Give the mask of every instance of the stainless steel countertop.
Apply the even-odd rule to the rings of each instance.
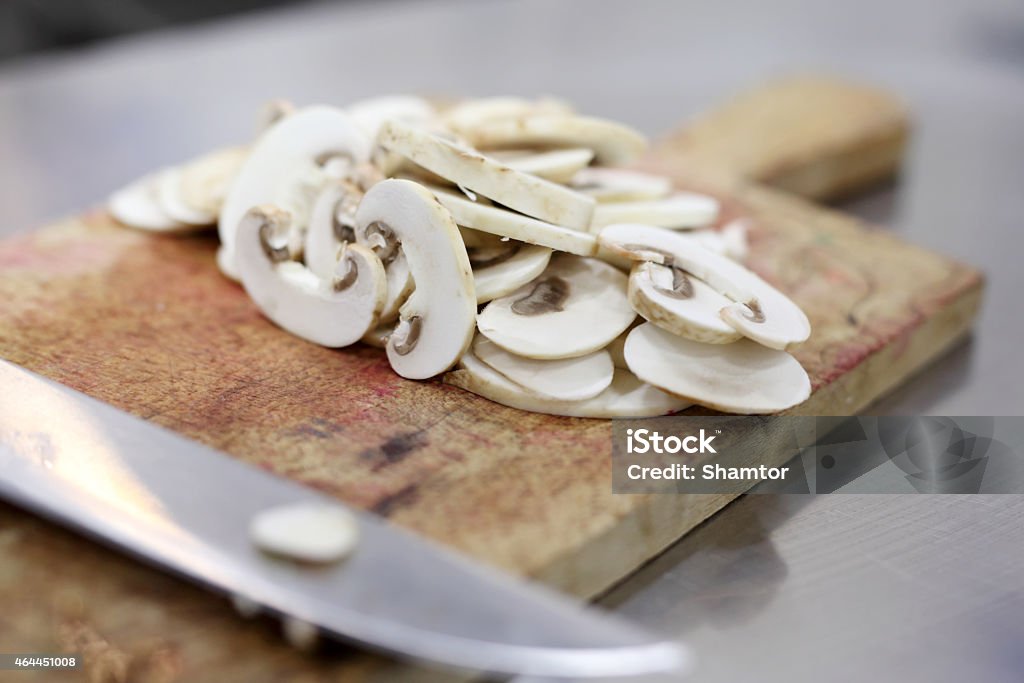
[[[1015,0],[864,0],[840,4],[801,0],[762,2],[535,2],[365,2],[303,5],[0,65],[0,235],[26,230],[98,202],[111,190],[148,169],[251,136],[257,105],[271,97],[340,103],[385,92],[558,94],[592,113],[619,118],[655,135],[728,95],[773,75],[807,71],[835,73],[886,86],[907,98],[918,121],[907,167],[899,185],[844,207],[885,224],[905,238],[982,267],[989,277],[984,311],[975,336],[874,408],[890,414],[1024,414],[1021,295],[1024,290],[1024,128],[1024,6]],[[1018,496],[750,496],[728,507],[604,600],[639,621],[687,638],[701,658],[697,681],[791,680],[1018,681],[1024,676],[1024,501]]]

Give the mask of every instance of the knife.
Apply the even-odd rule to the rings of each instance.
[[[581,605],[543,587],[528,584],[475,563],[368,513],[350,509],[359,525],[359,543],[352,555],[336,565],[312,568],[268,556],[251,545],[248,534],[250,520],[260,511],[292,503],[340,504],[335,499],[246,464],[9,363],[0,360],[0,498],[95,537],[140,558],[225,593],[254,602],[272,614],[303,620],[340,639],[394,655],[437,665],[495,673],[580,678],[634,675],[688,669],[689,654],[682,645],[656,637],[622,620]]]

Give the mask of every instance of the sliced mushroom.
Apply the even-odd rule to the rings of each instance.
[[[430,190],[451,214],[459,225],[480,231],[586,257],[595,254],[597,250],[597,240],[593,234],[548,223],[478,201],[475,202],[431,185]]]
[[[292,215],[292,231],[298,235],[304,234],[312,205],[322,188],[334,175],[368,159],[371,142],[343,111],[326,106],[312,106],[284,118],[265,132],[252,147],[225,199],[219,218],[219,232],[223,254],[219,259],[229,277],[235,277],[237,272],[234,263],[235,234],[242,216],[255,205],[268,204],[280,207]]]
[[[163,211],[174,220],[197,227],[211,226],[215,224],[218,214],[195,209],[184,201],[182,191],[182,168],[174,166],[166,168],[157,174],[155,182],[157,201]]]
[[[467,352],[461,360],[459,369],[447,374],[444,379],[445,383],[461,388],[506,406],[528,411],[563,416],[597,418],[636,417],[650,417],[670,414],[689,407],[689,403],[659,390],[643,382],[626,369],[615,369],[611,385],[595,397],[579,401],[566,401],[541,397],[528,391],[482,362],[471,352]]]
[[[232,147],[213,151],[181,166],[180,189],[181,200],[194,210],[218,215],[229,188],[248,153],[248,149],[244,147]]]
[[[275,98],[262,104],[257,114],[256,121],[256,128],[257,134],[261,134],[286,117],[295,113],[298,110],[292,101],[282,98]]]
[[[509,240],[495,247],[466,248],[473,271],[477,303],[482,304],[511,293],[540,275],[548,265],[552,253],[550,249]]]
[[[651,226],[635,224],[617,224],[603,228],[598,238],[605,249],[638,260],[645,260],[678,267],[702,281],[734,302],[718,311],[723,320],[743,335],[774,349],[783,349],[806,340],[810,334],[810,323],[801,309],[785,295],[742,265],[701,245],[700,239],[688,234]]]
[[[553,256],[546,270],[538,277],[509,295],[490,302],[477,317],[478,328],[482,334],[507,350],[522,356],[541,359],[555,359],[581,356],[603,348],[630,325],[636,316],[626,297],[627,277],[614,267],[595,259],[587,259],[565,254]]]
[[[355,122],[371,139],[375,139],[384,123],[393,120],[426,126],[435,119],[437,114],[432,104],[423,98],[409,95],[387,95],[361,100],[346,107],[346,111]]]
[[[576,172],[569,185],[575,190],[592,196],[599,202],[643,201],[661,199],[668,196],[672,190],[672,184],[670,178],[624,169],[600,167],[588,167]]]
[[[732,301],[705,283],[678,267],[662,265],[650,262],[642,262],[635,265],[629,279],[629,299],[635,310],[648,321],[676,335],[700,342],[714,344],[732,343],[743,336],[722,319],[718,311],[731,305]]]
[[[375,235],[386,235],[388,241],[403,252],[416,287],[401,308],[399,322],[387,342],[387,354],[393,369],[400,375],[409,379],[425,379],[444,372],[457,362],[472,341],[477,306],[471,267],[460,233],[451,215],[426,188],[409,180],[389,179],[377,184],[366,193],[357,210],[356,219],[356,238],[369,240]]]
[[[249,531],[252,542],[264,552],[307,563],[329,563],[338,561],[354,550],[359,539],[359,523],[353,514],[341,506],[303,502],[271,507],[259,512],[251,521]]]
[[[747,227],[744,220],[735,220],[720,229],[708,228],[691,231],[689,234],[698,239],[701,245],[710,250],[728,257],[736,261],[743,261],[749,253],[749,247],[747,241]]]
[[[548,98],[536,100],[505,96],[497,96],[467,100],[455,104],[444,113],[443,118],[446,125],[456,132],[490,122],[517,118],[531,115],[554,114],[572,114],[572,107],[563,101]]]
[[[617,165],[629,163],[645,151],[647,143],[643,135],[633,129],[613,121],[567,114],[532,115],[488,121],[460,131],[476,148],[581,147],[593,149],[597,163],[607,165]]]
[[[664,199],[630,202],[602,203],[595,210],[590,230],[596,232],[605,226],[617,223],[641,223],[649,225],[676,229],[705,227],[712,224],[717,219],[719,211],[719,202],[712,197],[691,193],[680,193]]]
[[[382,126],[378,141],[385,148],[403,155],[420,166],[464,188],[468,188],[521,213],[568,227],[584,229],[590,224],[596,202],[591,198],[539,177],[518,171],[498,161],[418,127],[392,120]]]
[[[387,283],[387,294],[380,316],[381,323],[389,323],[397,318],[399,309],[413,289],[413,281],[404,255],[399,247],[388,242],[385,236],[376,233],[358,237],[355,230],[355,215],[360,201],[365,193],[351,181],[341,180],[327,185],[314,203],[304,241],[304,262],[319,277],[330,277],[336,265],[338,250],[347,242],[358,242],[374,251],[384,264]]]
[[[611,384],[614,368],[610,355],[604,350],[573,358],[553,360],[541,360],[523,357],[509,352],[481,335],[477,335],[471,351],[478,359],[528,391],[547,398],[570,401],[586,400],[598,395]]]
[[[395,324],[381,324],[371,330],[362,338],[362,342],[373,348],[377,348],[382,350],[386,349],[388,339],[395,329]]]
[[[193,231],[197,227],[174,219],[163,210],[157,198],[157,175],[148,175],[120,189],[111,194],[107,202],[107,208],[112,217],[121,223],[134,228],[156,232],[176,233]]]
[[[239,225],[236,257],[242,284],[248,294],[267,317],[282,328],[304,339],[327,347],[342,347],[356,342],[375,326],[384,300],[386,286],[383,265],[372,251],[359,245],[347,245],[341,250],[332,278],[320,278],[301,263],[289,260],[288,238],[291,215],[280,208],[264,205],[248,210]]]
[[[518,171],[538,176],[557,183],[567,183],[578,172],[589,164],[594,156],[593,151],[585,148],[569,148],[541,152],[518,150],[495,150],[489,156]]]
[[[625,359],[629,367],[639,378],[683,399],[726,412],[744,414],[775,413],[789,408],[806,400],[812,391],[809,377],[796,359],[786,352],[767,348],[747,339],[724,345],[704,344],[676,336],[647,322],[630,332],[625,345]]]

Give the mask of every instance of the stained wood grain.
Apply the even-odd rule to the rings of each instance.
[[[610,491],[610,426],[606,421],[540,416],[506,408],[438,382],[410,382],[393,375],[381,351],[360,347],[338,351],[311,346],[280,331],[261,316],[237,285],[222,279],[214,264],[214,240],[144,235],[122,228],[97,211],[0,244],[0,356],[268,470],[310,485],[494,565],[587,598],[607,588],[728,502],[725,496],[615,496]],[[644,166],[670,173],[682,187],[712,191],[726,199],[731,213],[748,216],[753,226],[750,266],[790,295],[808,312],[815,334],[795,353],[812,377],[815,393],[798,411],[810,414],[853,414],[932,360],[967,330],[981,300],[981,277],[976,271],[834,212],[723,173],[702,173],[681,153],[652,154]],[[9,651],[86,651],[93,680],[173,680],[318,681],[415,680],[432,676],[365,655],[341,652],[314,658],[298,655],[279,642],[269,621],[245,626],[219,601],[11,508],[0,507],[0,589],[7,605],[0,615],[0,640]],[[765,464],[777,464],[784,454],[756,448]]]

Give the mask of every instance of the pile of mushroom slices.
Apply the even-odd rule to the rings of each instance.
[[[193,161],[145,177],[110,197],[109,212],[128,225],[154,231],[182,231],[217,224],[221,242],[217,263],[225,275],[239,282],[269,320],[299,337],[332,348],[362,342],[384,348],[392,368],[405,379],[424,379],[444,374],[447,383],[522,410],[582,417],[640,417],[668,414],[696,404],[731,413],[773,413],[790,408],[810,396],[809,376],[786,349],[807,339],[811,325],[797,304],[739,263],[746,255],[746,228],[740,220],[721,225],[719,203],[710,196],[674,191],[669,179],[621,168],[644,152],[646,139],[625,125],[578,114],[561,101],[502,97],[468,100],[442,108],[415,96],[391,96],[364,101],[347,107],[271,105],[262,118],[267,122],[252,145],[216,151]]]

